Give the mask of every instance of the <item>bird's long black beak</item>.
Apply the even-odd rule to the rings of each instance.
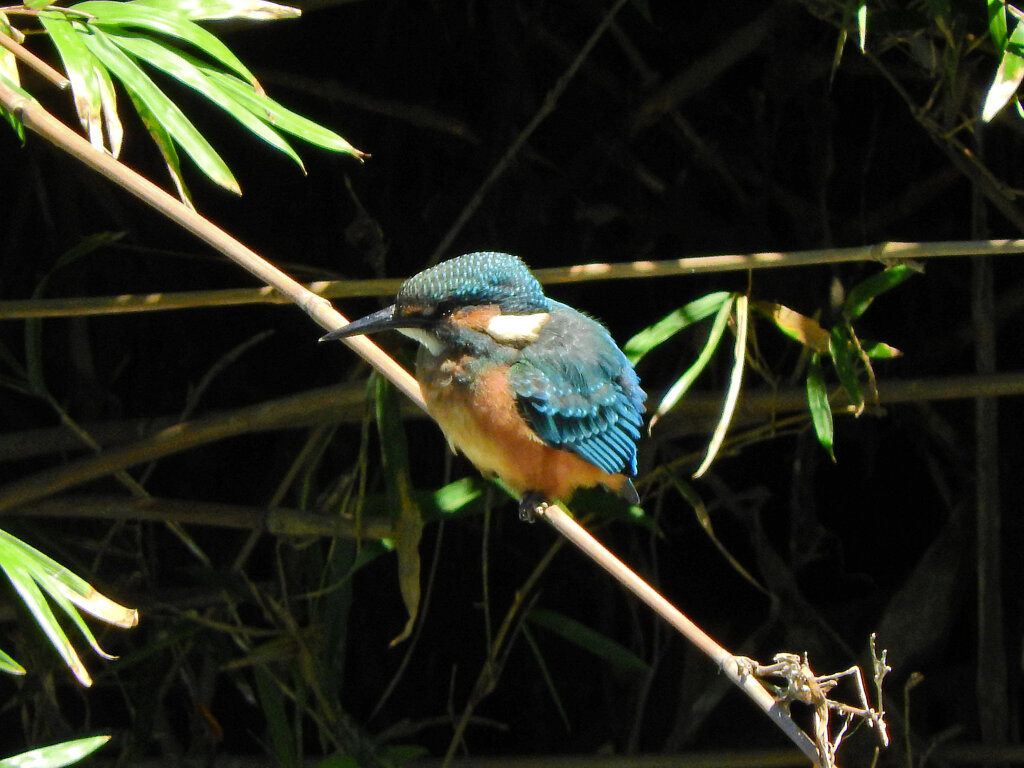
[[[356,320],[321,337],[319,341],[329,341],[359,335],[370,334],[380,331],[397,329],[400,325],[395,319],[395,304]]]

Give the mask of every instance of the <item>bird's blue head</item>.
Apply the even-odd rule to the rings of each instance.
[[[514,255],[494,252],[475,252],[451,259],[421,272],[404,282],[391,306],[353,322],[326,335],[323,339],[335,339],[385,330],[397,330],[415,339],[436,354],[443,346],[463,339],[488,337],[491,342],[507,346],[520,346],[533,340],[549,316],[551,305],[539,283],[522,260]]]

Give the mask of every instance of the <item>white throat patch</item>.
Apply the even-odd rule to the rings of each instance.
[[[443,351],[444,347],[443,343],[435,336],[422,328],[398,328],[397,330],[402,334],[416,341],[428,349],[431,354],[438,355]]]
[[[536,341],[541,330],[550,317],[550,313],[543,312],[527,315],[498,315],[490,319],[486,327],[486,333],[499,343],[512,346],[522,346]]]

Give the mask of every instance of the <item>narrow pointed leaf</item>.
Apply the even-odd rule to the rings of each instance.
[[[857,319],[865,312],[875,298],[899,285],[919,271],[907,265],[897,265],[888,268],[865,279],[852,288],[846,298],[843,308],[843,316],[850,321]]]
[[[180,160],[173,139],[161,123],[152,113],[147,105],[133,91],[129,90],[127,92],[135,110],[161,154],[164,160],[172,180],[178,192],[178,196],[187,207],[194,209],[191,200],[191,196],[182,175]]]
[[[711,439],[703,462],[694,474],[695,479],[702,476],[710,466],[724,441],[740,392],[743,372],[745,365],[746,341],[748,325],[748,297],[740,294],[735,301],[736,339],[734,349],[734,362],[721,416]]]
[[[902,351],[883,342],[867,342],[862,346],[867,357],[874,359],[891,359],[902,356]]]
[[[110,32],[120,31],[117,27],[135,27],[177,38],[191,44],[257,87],[258,82],[253,74],[223,42],[207,30],[182,15],[148,5],[110,0],[87,0],[70,7],[72,10],[93,15],[92,25],[99,25]]]
[[[835,461],[834,447],[833,420],[824,378],[820,355],[816,353],[811,356],[808,371],[806,387],[809,408],[815,433],[820,444],[824,447],[831,459]]]
[[[38,17],[58,52],[70,83],[76,111],[80,123],[87,134],[92,145],[101,150],[105,148],[102,127],[102,105],[99,81],[96,72],[96,59],[86,46],[80,33],[76,31],[65,15],[56,13],[41,13]]]
[[[110,741],[111,735],[100,735],[68,741],[31,750],[0,760],[0,768],[59,768],[77,763]]]
[[[0,562],[0,567],[4,571],[27,608],[52,645],[81,684],[86,687],[91,686],[92,680],[85,667],[66,634],[59,624],[39,587],[26,569]]]
[[[1005,49],[1007,41],[1007,26],[1005,6],[1004,0],[987,0],[987,6],[990,37],[996,49],[1001,51]]]
[[[26,669],[16,661],[8,654],[0,648],[0,672],[5,672],[9,674],[22,675],[26,674]]]
[[[194,89],[219,106],[264,141],[290,157],[303,169],[303,164],[298,155],[280,135],[222,88],[206,76],[197,59],[168,47],[159,41],[142,35],[110,34],[110,39],[128,53],[164,71]],[[243,83],[242,87],[251,87]]]
[[[109,147],[113,157],[119,158],[122,146],[124,130],[117,111],[117,97],[109,71],[97,62],[94,71],[98,81],[103,119]]]
[[[236,181],[227,166],[214,149],[182,112],[179,107],[164,94],[141,68],[100,30],[95,28],[94,34],[84,37],[90,49],[138,100],[144,103],[151,114],[196,163],[207,176],[216,183],[238,194],[240,190]]]
[[[209,67],[206,72],[208,77],[234,96],[237,101],[243,104],[256,115],[277,129],[295,136],[309,143],[334,151],[350,154],[358,158],[366,157],[366,153],[357,149],[337,133],[314,122],[286,108],[264,95],[260,95],[244,85],[236,78]]]
[[[685,328],[719,311],[723,304],[731,299],[732,294],[728,292],[716,292],[697,299],[670,314],[651,326],[641,331],[627,341],[623,348],[627,357],[634,365],[651,350],[663,343]]]
[[[1024,58],[1021,54],[1024,43],[1024,25],[1018,20],[1012,33],[1007,43],[992,83],[988,90],[983,107],[982,116],[983,121],[987,122],[994,118],[998,113],[1015,94],[1024,76]]]
[[[250,20],[274,20],[300,17],[302,12],[299,8],[258,0],[134,0],[135,4],[146,5],[182,15],[194,20],[209,20],[242,18]]]
[[[864,410],[864,398],[856,367],[856,349],[847,327],[839,325],[832,328],[829,350],[833,364],[840,382],[858,415]]]
[[[729,299],[720,305],[707,340],[697,359],[683,375],[669,389],[662,398],[650,422],[649,429],[666,413],[673,408],[684,395],[707,366],[717,348],[727,326],[729,317],[735,303],[735,296],[729,293]]]
[[[865,2],[860,2],[857,12],[857,17],[860,49],[862,53],[866,52],[867,24],[868,19],[867,12],[867,6]]]

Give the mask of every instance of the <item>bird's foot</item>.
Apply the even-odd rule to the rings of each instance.
[[[536,522],[536,515],[543,513],[550,503],[546,496],[537,491],[528,491],[523,496],[519,505],[519,517],[523,522],[532,523]]]

